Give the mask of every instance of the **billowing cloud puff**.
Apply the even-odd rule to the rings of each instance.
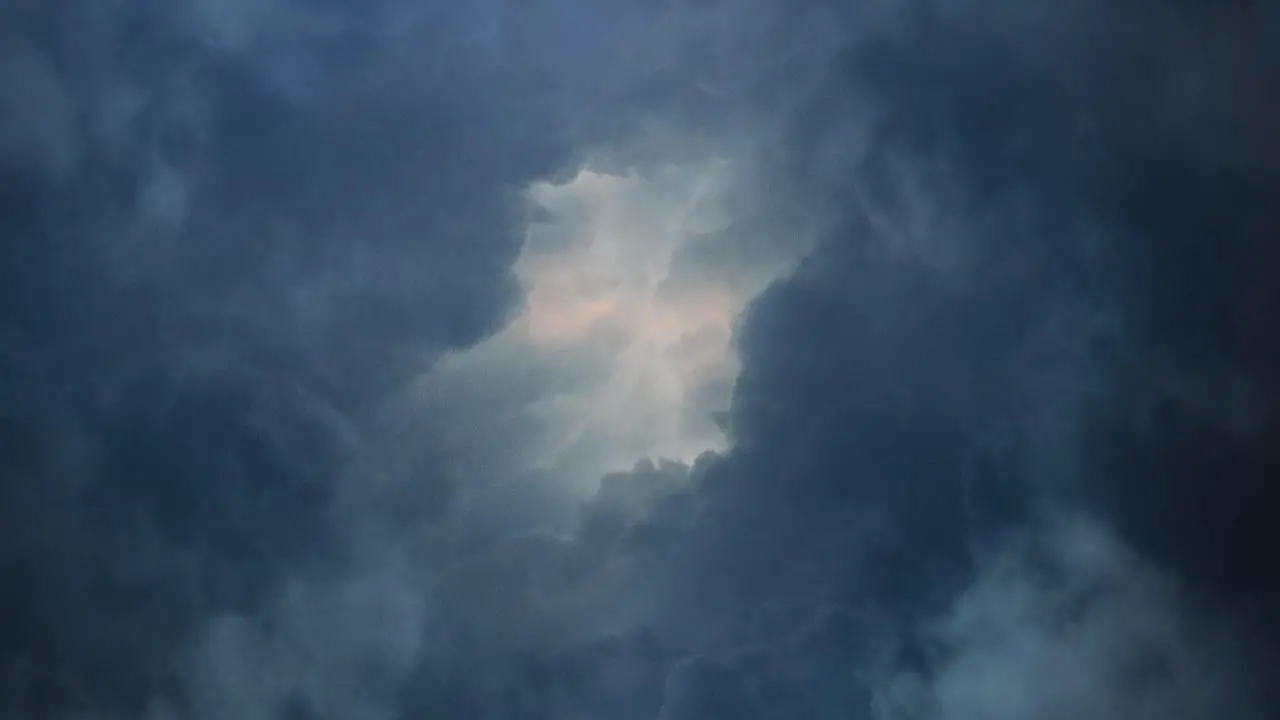
[[[540,180],[526,190],[532,218],[514,272],[525,298],[506,328],[481,343],[446,357],[420,380],[425,412],[468,470],[512,481],[533,470],[576,493],[591,493],[603,473],[629,468],[637,459],[662,458],[691,463],[701,452],[725,449],[727,440],[718,418],[727,411],[738,365],[734,334],[738,318],[753,297],[795,265],[810,244],[802,234],[772,248],[743,223],[750,211],[741,207],[749,189],[733,175],[749,168],[747,157],[740,161],[710,159],[699,165],[663,166],[645,174],[614,175],[585,168],[561,184]],[[507,452],[496,459],[489,448],[496,439],[507,444]]]
[[[0,4],[0,577],[0,710],[6,717],[287,718],[707,718],[1246,717],[1274,706],[1276,447],[1275,206],[1274,20],[1259,7],[1075,0],[1051,8],[969,3],[604,2],[203,2],[172,3]]]

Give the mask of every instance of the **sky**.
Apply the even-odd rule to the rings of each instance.
[[[1269,242],[1280,228],[1280,15],[1263,3],[1069,0],[1048,4],[955,0],[566,2],[92,0],[70,3],[0,0],[0,715],[17,720],[406,720],[420,717],[540,720],[962,720],[1272,718],[1280,702],[1280,537],[1280,333],[1280,252]]]

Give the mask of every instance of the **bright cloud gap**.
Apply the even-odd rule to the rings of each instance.
[[[587,166],[565,182],[538,181],[524,191],[532,211],[523,249],[513,269],[525,296],[520,311],[503,330],[476,346],[444,358],[421,381],[432,416],[440,417],[452,452],[465,460],[459,472],[471,478],[549,477],[584,492],[593,492],[603,474],[630,468],[641,459],[666,459],[688,464],[705,451],[726,451],[729,440],[718,418],[728,409],[739,362],[734,346],[734,323],[753,297],[794,265],[796,251],[784,260],[744,234],[735,215],[741,193],[733,162],[717,159],[697,163],[665,166],[650,172],[605,173]],[[515,467],[493,467],[493,442],[502,443]]]

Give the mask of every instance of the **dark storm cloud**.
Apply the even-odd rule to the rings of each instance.
[[[1274,43],[1255,7],[1076,2],[1052,10],[945,3],[870,4],[851,12],[767,3],[573,6],[300,3],[7,5],[0,71],[0,202],[4,234],[0,413],[1,710],[20,719],[76,710],[108,717],[275,718],[517,717],[534,718],[1127,717],[1176,712],[1245,717],[1274,676],[1235,632],[1267,628],[1276,586],[1267,549],[1275,501],[1274,255],[1264,241],[1275,228]],[[509,272],[519,250],[516,194],[537,179],[568,177],[604,145],[619,168],[676,161],[716,132],[757,138],[752,170],[825,233],[807,261],[751,304],[739,327],[743,369],[726,424],[735,447],[693,463],[645,463],[605,478],[567,536],[509,531],[500,513],[477,520],[456,508],[447,447],[418,423],[396,391],[437,356],[493,333],[516,300]],[[1092,519],[1047,513],[1051,505],[1072,505]]]
[[[922,11],[891,33],[857,42],[841,73],[805,107],[790,160],[809,170],[843,149],[847,160],[815,182],[847,220],[790,280],[761,297],[744,322],[745,365],[730,422],[738,447],[694,478],[695,498],[676,500],[633,533],[649,587],[659,587],[651,618],[670,621],[673,636],[717,655],[704,670],[681,675],[669,713],[705,717],[761,712],[779,692],[820,698],[832,681],[798,678],[772,695],[758,686],[786,675],[739,660],[742,647],[778,647],[775,609],[793,608],[781,626],[797,633],[809,616],[832,604],[871,610],[884,635],[905,628],[888,663],[933,678],[933,696],[908,717],[973,717],[1162,712],[1244,714],[1267,707],[1239,688],[1268,688],[1274,671],[1255,655],[1178,645],[1184,625],[1213,627],[1213,619],[1177,617],[1145,637],[1116,637],[1113,648],[1080,648],[1094,628],[1129,623],[1128,614],[1162,616],[1173,595],[1138,593],[1137,610],[1102,606],[1081,625],[1082,639],[1030,626],[1007,628],[1011,643],[1043,643],[1025,660],[1091,668],[1093,675],[1010,678],[1024,696],[983,696],[979,678],[1014,658],[988,658],[989,647],[961,647],[950,661],[909,629],[985,593],[979,559],[998,548],[1045,503],[1082,502],[1173,577],[1194,608],[1244,614],[1265,629],[1275,587],[1266,520],[1273,515],[1273,383],[1266,360],[1268,285],[1255,279],[1273,267],[1266,242],[1275,174],[1267,139],[1257,134],[1255,157],[1224,151],[1267,104],[1249,80],[1228,72],[1219,109],[1205,110],[1183,93],[1229,66],[1260,71],[1270,50],[1244,32],[1245,10],[1173,11],[1148,25],[1121,9],[1079,6],[1053,18]],[[1144,654],[1177,669],[1140,680],[1087,655]],[[1222,34],[1196,39],[1197,60],[1181,56],[1193,28],[1206,21]],[[1203,656],[1241,672],[1225,679],[1192,667]],[[1176,102],[1198,109],[1174,122],[1158,109]],[[1026,602],[1047,613],[1058,599],[1037,595]],[[850,707],[834,708],[809,712],[861,716]],[[1119,22],[1128,44],[1105,37]],[[1140,110],[1126,103],[1135,95],[1149,98]]]
[[[1200,591],[1225,596],[1240,609],[1265,619],[1278,598],[1271,528],[1280,498],[1271,479],[1276,474],[1277,344],[1273,320],[1279,298],[1272,278],[1278,267],[1273,238],[1280,221],[1272,198],[1280,187],[1280,152],[1274,143],[1277,101],[1260,87],[1273,84],[1277,45],[1268,12],[1257,4],[1237,3],[1214,9],[1197,8],[1180,15],[1160,14],[1151,34],[1139,34],[1133,23],[1118,25],[1116,42],[1134,48],[1139,59],[1125,69],[1135,92],[1127,103],[1105,104],[1101,119],[1108,162],[1098,169],[1093,188],[1096,205],[1132,242],[1128,263],[1136,337],[1125,355],[1111,411],[1098,423],[1095,446],[1101,467],[1090,490],[1146,553],[1185,574],[1188,582]]]
[[[467,345],[492,331],[515,297],[507,274],[518,247],[517,192],[536,178],[571,168],[582,148],[609,139],[626,111],[648,102],[627,83],[679,58],[653,17],[619,5],[587,13],[554,3],[534,9],[391,3],[356,10],[343,4],[281,2],[44,6],[22,2],[4,7],[2,186],[4,249],[5,549],[4,699],[6,713],[42,716],[66,710],[155,715],[393,714],[402,682],[417,676],[425,687],[464,666],[470,643],[495,672],[544,634],[579,639],[576,600],[536,602],[528,595],[607,587],[599,558],[559,542],[512,540],[472,528],[455,535],[432,524],[448,513],[452,484],[429,437],[414,437],[399,418],[394,391],[445,349]],[[492,605],[481,603],[494,577],[528,566],[515,592]],[[484,683],[462,686],[469,701],[483,702]],[[441,633],[445,640],[425,655],[419,647]],[[372,632],[372,615],[384,618],[386,633]],[[557,679],[558,693],[574,693],[574,683]]]
[[[379,42],[385,28],[363,27],[340,8],[98,4],[6,7],[0,77],[5,119],[0,149],[3,214],[4,540],[3,704],[7,715],[39,717],[65,710],[138,712],[147,697],[187,698],[215,717],[237,688],[217,685],[220,666],[184,671],[179,651],[193,632],[218,635],[230,663],[256,659],[284,674],[292,657],[235,629],[234,618],[203,631],[204,618],[232,612],[254,617],[284,580],[335,566],[346,552],[344,498],[334,490],[388,391],[445,348],[475,341],[489,331],[513,298],[505,274],[518,246],[509,189],[556,164],[558,140],[552,131],[524,137],[504,124],[519,107],[531,126],[546,120],[549,111],[519,99],[532,85],[495,92],[487,84],[512,83],[515,72],[424,49],[421,30]],[[356,578],[319,582],[312,616],[365,614],[350,588],[372,584]],[[447,499],[437,472],[419,461],[412,495],[392,505],[418,504],[430,518]],[[368,613],[391,614],[376,601]]]

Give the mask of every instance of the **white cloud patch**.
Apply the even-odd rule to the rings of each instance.
[[[726,449],[727,439],[715,416],[727,410],[739,363],[734,347],[735,320],[754,296],[795,264],[806,245],[793,237],[783,247],[738,224],[746,209],[738,164],[719,158],[692,164],[664,166],[650,173],[607,173],[588,167],[564,182],[540,181],[525,189],[533,215],[514,272],[524,292],[524,304],[506,327],[483,344],[445,358],[420,381],[428,415],[440,420],[454,457],[462,458],[461,474],[491,478],[541,473],[582,492],[594,491],[602,474],[631,468],[641,458],[664,458],[688,463],[704,451]]]

